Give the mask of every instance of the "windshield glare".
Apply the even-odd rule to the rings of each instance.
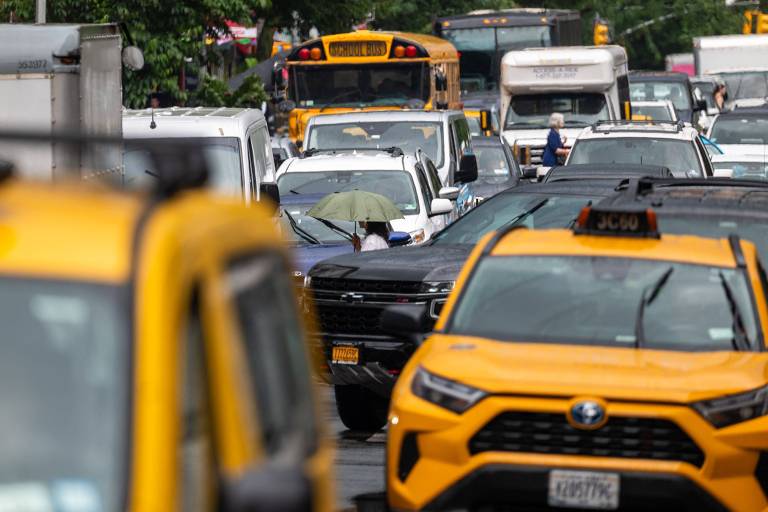
[[[413,154],[420,148],[440,168],[443,163],[443,137],[442,124],[435,122],[398,121],[382,122],[374,122],[344,123],[328,125],[312,125],[307,138],[307,149],[334,150],[399,148],[406,154]]]
[[[549,116],[554,112],[563,113],[566,126],[586,126],[601,120],[609,120],[608,108],[603,95],[596,93],[559,93],[554,94],[519,95],[511,98],[505,125],[506,129],[547,128]]]
[[[300,107],[400,105],[414,99],[425,102],[429,100],[430,86],[428,66],[422,62],[413,63],[380,64],[293,66],[294,90],[295,100]]]
[[[157,164],[153,156],[158,154],[158,149],[162,149],[162,145],[177,145],[180,140],[189,145],[200,149],[206,160],[206,165],[209,172],[209,187],[218,192],[230,196],[241,197],[243,193],[240,148],[239,140],[234,137],[205,137],[207,138],[161,139],[134,139],[125,141],[123,161],[124,169],[123,186],[131,190],[144,189],[150,189],[155,187],[158,173]],[[147,149],[147,144],[151,144],[152,152]]]
[[[702,176],[702,170],[693,143],[689,141],[666,139],[613,137],[597,139],[580,139],[574,144],[567,164],[616,163],[654,165],[668,167],[675,177],[687,177]]]
[[[43,489],[39,498],[49,502],[35,505],[34,510],[64,510],[55,507],[66,491],[71,491],[88,504],[87,510],[117,510],[121,508],[124,490],[129,382],[129,345],[122,319],[117,316],[121,306],[118,289],[100,285],[2,278],[0,286],[0,317],[3,327],[0,367],[0,399],[3,409],[0,422],[0,485],[10,490],[13,486],[38,486]],[[7,510],[33,510],[15,502],[19,509],[12,506]],[[9,495],[4,497],[5,505],[11,503]]]
[[[768,117],[727,115],[716,118],[712,128],[710,140],[719,144],[764,144],[768,143]]]
[[[358,190],[376,193],[389,198],[401,211],[405,216],[419,213],[419,204],[411,176],[403,171],[372,171],[333,171],[311,172],[292,172],[286,173],[279,177],[277,181],[278,188],[281,196],[292,194],[316,194],[322,196],[335,192]]]
[[[435,244],[476,244],[479,239],[489,232],[508,225],[529,210],[536,208],[535,212],[514,223],[531,229],[564,228],[573,224],[582,208],[586,205],[599,200],[599,196],[577,195],[552,195],[541,193],[506,193],[497,195],[468,212],[433,238]],[[546,203],[536,209],[545,199]]]
[[[675,82],[666,82],[655,81],[651,82],[630,82],[630,101],[670,100],[676,110],[691,110],[691,104],[690,95],[687,83]]]
[[[725,82],[728,93],[729,100],[761,98],[768,98],[768,71],[763,71],[759,72],[749,72],[723,73],[719,75]]]
[[[736,334],[726,288],[730,288],[743,320],[748,341],[756,342],[757,332],[748,286],[741,271],[733,269],[651,260],[608,257],[538,256],[497,256],[486,258],[479,263],[452,316],[448,330],[452,333],[518,342],[535,342],[634,347],[637,341],[635,326],[641,300],[666,272],[672,271],[653,301],[646,303],[643,315],[643,348],[689,351],[733,350]]]

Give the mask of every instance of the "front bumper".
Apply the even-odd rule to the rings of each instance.
[[[665,460],[611,456],[577,455],[526,447],[508,451],[485,451],[472,453],[470,442],[476,434],[501,414],[508,411],[559,414],[565,416],[573,402],[570,398],[492,396],[483,400],[460,416],[415,397],[404,386],[397,389],[390,412],[387,454],[387,484],[389,505],[398,510],[442,509],[449,504],[451,508],[511,505],[522,510],[546,509],[548,473],[554,469],[598,471],[620,474],[620,510],[648,510],[654,508],[677,510],[726,510],[749,511],[765,510],[768,503],[755,474],[760,452],[736,447],[719,439],[714,429],[690,408],[680,405],[607,402],[607,418],[640,418],[664,420],[676,424],[706,455],[701,467],[669,457]]]

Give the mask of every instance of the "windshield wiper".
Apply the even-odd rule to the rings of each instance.
[[[746,333],[744,322],[733,292],[722,271],[718,273],[731,313],[733,322],[732,326],[733,332],[733,337],[731,338],[732,346],[736,351],[745,350],[750,350],[751,343]]]
[[[288,219],[292,229],[298,235],[303,239],[308,242],[315,245],[322,245],[322,243],[316,238],[300,227],[299,227],[297,223],[293,217],[288,211],[284,209],[283,211]]]
[[[638,306],[638,310],[636,315],[635,328],[635,348],[640,348],[645,342],[643,322],[646,307],[654,301],[674,270],[674,267],[670,266],[656,281],[650,284],[643,289],[641,295],[641,300]]]
[[[549,202],[549,198],[545,198],[538,202],[526,211],[522,212],[516,216],[508,222],[499,227],[498,230],[505,229],[516,225],[528,218],[531,215],[547,204]]]

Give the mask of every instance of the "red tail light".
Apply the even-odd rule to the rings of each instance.
[[[411,58],[416,57],[417,53],[417,50],[415,46],[411,45],[410,45],[405,48],[405,53],[406,57]]]
[[[309,49],[305,48],[303,48],[298,51],[298,56],[300,60],[308,60],[310,57],[310,53]]]

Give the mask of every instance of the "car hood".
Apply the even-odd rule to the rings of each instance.
[[[420,362],[430,372],[474,386],[492,393],[505,394],[565,396],[595,396],[614,399],[672,402],[683,403],[751,390],[764,385],[768,374],[768,354],[747,352],[684,352],[571,345],[502,342],[470,337],[435,335],[428,342],[428,351]]]
[[[514,179],[510,178],[509,180],[498,183],[491,183],[483,181],[479,179],[471,184],[475,196],[480,197],[486,200],[498,193],[512,187],[516,184]]]
[[[451,281],[455,280],[474,246],[467,244],[432,246],[431,245],[396,247],[391,249],[338,256],[318,263],[309,272],[312,277],[338,278],[372,280],[415,281]]]
[[[351,243],[344,243],[342,244],[304,245],[297,246],[293,252],[294,270],[305,276],[310,268],[320,261],[342,254],[353,253],[353,247]]]

